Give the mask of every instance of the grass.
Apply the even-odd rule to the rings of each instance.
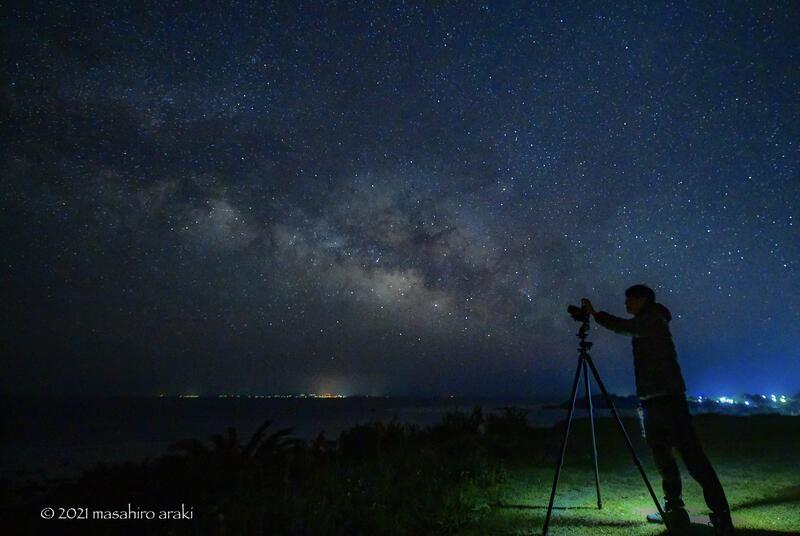
[[[800,534],[800,418],[775,416],[731,417],[715,415],[694,416],[695,425],[726,492],[738,534],[749,536]],[[597,510],[588,421],[582,420],[574,423],[568,443],[567,459],[561,472],[549,530],[549,535],[623,535],[630,536],[667,534],[663,526],[647,523],[644,517],[656,509],[641,477],[610,419],[598,419],[599,466],[603,509]],[[517,464],[508,468],[508,477],[479,521],[460,531],[460,535],[541,535],[555,470],[557,453],[551,453],[552,465]],[[708,522],[708,511],[699,486],[690,476],[678,456],[683,481],[684,500],[691,517],[693,534],[710,536],[714,532]],[[626,420],[626,426],[657,496],[662,498],[659,476],[633,420]]]

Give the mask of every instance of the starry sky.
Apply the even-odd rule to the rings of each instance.
[[[2,392],[16,394],[280,393],[329,391],[346,394],[567,396],[577,362],[577,328],[565,308],[588,296],[596,308],[626,317],[623,291],[633,283],[649,284],[673,315],[671,329],[690,394],[800,391],[800,9],[797,3],[607,2],[240,2],[230,3],[57,1],[8,6],[2,21],[2,264]],[[591,331],[592,355],[610,391],[634,393],[630,340],[596,326]]]

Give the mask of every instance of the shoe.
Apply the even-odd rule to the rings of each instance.
[[[714,528],[714,536],[732,536],[735,534],[730,513],[729,511],[725,511],[718,513],[710,513],[709,518]]]
[[[651,523],[654,523],[663,524],[663,520],[660,514],[661,513],[655,512],[657,513],[648,514],[647,517],[647,521]]]
[[[691,524],[688,512],[682,507],[664,508],[664,513],[672,531],[673,531],[677,534],[688,534]],[[660,513],[652,513],[647,515],[647,521],[653,523],[664,523]]]

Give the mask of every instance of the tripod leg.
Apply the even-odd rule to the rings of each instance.
[[[547,532],[552,512],[553,504],[560,473],[565,455],[567,440],[570,428],[572,416],[574,411],[577,394],[577,388],[582,368],[582,358],[580,358],[578,363],[572,387],[570,406],[568,412],[567,421],[562,440],[560,457],[557,464],[546,516],[543,529],[543,536],[547,536]]]
[[[593,411],[593,405],[591,397],[591,392],[589,380],[589,374],[585,359],[583,362],[583,369],[585,388],[585,393],[587,401],[587,407],[591,430],[593,453],[595,479],[598,509],[602,509],[598,463],[598,455],[597,451],[595,431]]]
[[[587,355],[585,359],[591,369],[605,400],[616,420],[630,452],[637,467],[664,523],[669,533],[674,534],[667,521],[667,517],[659,504],[657,497],[649,481],[628,435],[612,401],[607,391],[591,358]]]

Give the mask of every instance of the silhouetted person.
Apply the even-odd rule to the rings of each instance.
[[[682,484],[679,469],[673,454],[673,448],[677,448],[690,474],[702,487],[705,500],[711,512],[709,516],[717,535],[729,536],[734,533],[727,499],[716,473],[704,452],[694,429],[685,396],[685,387],[668,323],[672,320],[670,310],[656,301],[654,291],[645,285],[634,285],[627,289],[625,303],[627,312],[635,316],[630,319],[619,318],[604,311],[595,311],[588,299],[582,299],[582,305],[595,319],[598,324],[617,333],[632,337],[636,390],[643,409],[645,436],[662,479],[662,487],[665,494],[664,510],[672,527],[681,532],[687,532],[691,523],[682,498]],[[659,514],[648,515],[648,521],[662,522]]]

